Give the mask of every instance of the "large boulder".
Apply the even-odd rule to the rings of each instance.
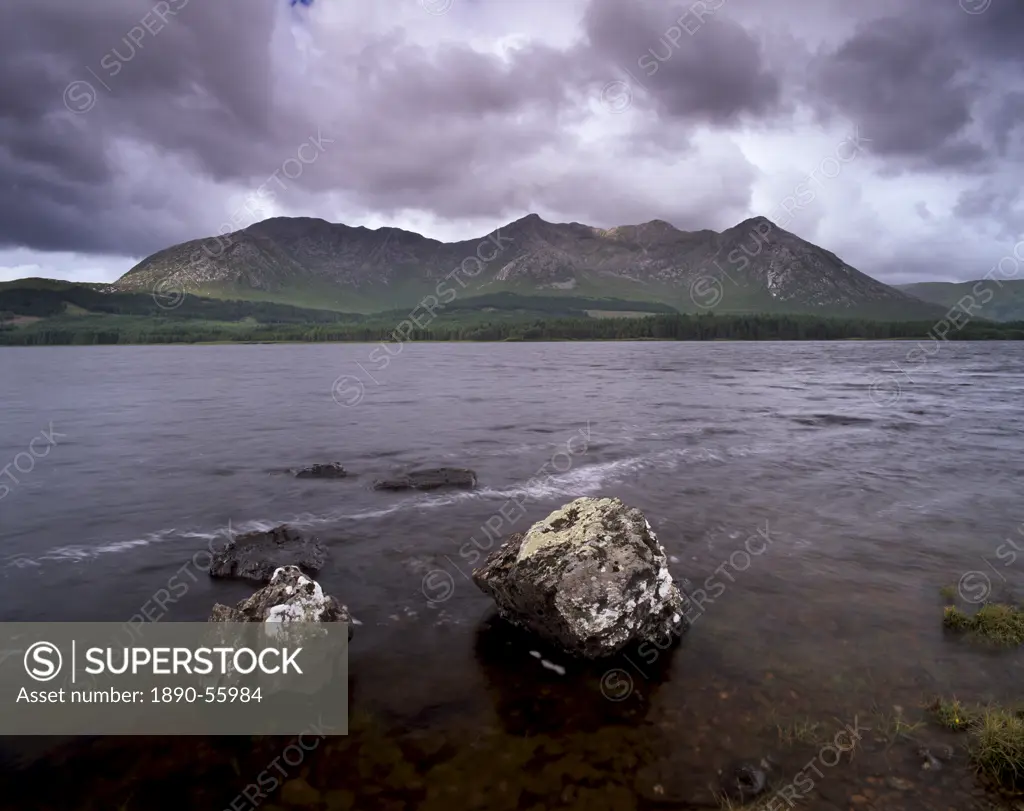
[[[267,585],[233,607],[217,604],[213,607],[209,622],[292,622],[303,623],[326,622],[345,622],[349,624],[348,635],[351,640],[353,633],[353,622],[348,609],[335,598],[325,594],[319,584],[307,576],[297,566],[285,566],[276,570]]]
[[[295,471],[296,478],[312,478],[329,479],[344,478],[348,476],[347,472],[341,464],[335,462],[326,464],[315,464]]]
[[[212,557],[209,573],[214,578],[237,578],[260,584],[269,583],[277,568],[292,565],[297,566],[307,574],[314,575],[322,568],[326,559],[326,550],[316,537],[306,537],[284,524],[268,531],[259,531],[239,536]]]
[[[579,498],[531,526],[527,532],[514,534],[489,556],[484,566],[472,573],[475,583],[495,600],[502,618],[533,631],[569,653],[592,659],[614,654],[634,642],[657,639],[661,643],[689,627],[685,616],[689,601],[672,581],[665,552],[643,514],[614,498]]]
[[[408,489],[425,490],[431,490],[443,487],[455,487],[471,489],[476,486],[477,478],[474,471],[461,468],[439,468],[413,471],[395,478],[374,481],[374,489],[385,490],[404,490]]]

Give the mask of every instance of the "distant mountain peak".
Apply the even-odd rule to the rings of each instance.
[[[646,231],[653,231],[665,233],[681,233],[680,230],[670,223],[662,219],[654,219],[641,224],[637,227]]]
[[[773,230],[777,229],[781,230],[776,224],[766,217],[761,215],[757,215],[746,219],[737,225],[727,230],[733,231],[739,229],[753,229],[762,226],[767,226]]]
[[[510,228],[517,225],[531,225],[542,224],[547,225],[548,223],[536,213],[530,213],[509,224],[506,228]]]

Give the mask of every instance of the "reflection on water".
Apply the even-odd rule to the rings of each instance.
[[[34,751],[26,771],[5,765],[0,807],[54,809],[494,809],[715,807],[720,770],[768,758],[772,790],[789,792],[775,808],[982,809],[986,803],[965,761],[964,739],[928,723],[924,706],[936,695],[1005,702],[1021,700],[1022,654],[979,650],[942,632],[939,588],[973,572],[969,585],[1020,598],[1024,558],[996,554],[1024,521],[1018,487],[1024,448],[1018,402],[1024,382],[1024,346],[949,344],[884,408],[872,401],[870,385],[884,365],[906,353],[898,344],[860,344],[407,346],[390,379],[355,409],[342,409],[330,399],[330,382],[362,355],[360,347],[147,347],[0,353],[0,378],[13,381],[19,399],[5,402],[0,451],[9,458],[49,420],[68,437],[2,505],[0,619],[125,621],[198,552],[235,530],[290,523],[321,536],[331,555],[319,581],[360,619],[351,648],[351,734],[323,740],[291,765],[281,759],[290,739],[113,739],[64,743],[6,741],[8,753]],[[669,651],[633,651],[601,665],[574,662],[494,620],[487,600],[467,579],[474,562],[462,551],[511,496],[526,500],[527,512],[514,532],[578,495],[615,495],[646,513],[671,557],[673,573],[710,597],[689,633]],[[372,491],[373,478],[410,466],[452,463],[476,468],[481,486],[477,493],[395,494]],[[205,619],[213,602],[236,602],[251,589],[198,577],[162,621]],[[358,476],[335,482],[298,481],[282,472],[290,466],[337,459]],[[850,725],[863,732],[855,749],[834,763],[821,747]],[[734,555],[761,526],[771,533],[769,550],[744,562]],[[544,465],[585,429],[588,446],[556,471]],[[918,748],[954,745],[954,758],[926,770]]]

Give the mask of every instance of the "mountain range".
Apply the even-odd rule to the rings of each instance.
[[[367,229],[310,218],[275,217],[232,233],[171,246],[145,259],[108,287],[109,292],[140,292],[262,301],[355,313],[368,313],[414,306],[432,295],[443,305],[456,297],[508,293],[533,296],[566,296],[662,303],[683,312],[792,313],[897,320],[938,318],[949,308],[872,279],[833,254],[758,216],[723,231],[682,231],[661,220],[603,229],[576,223],[549,223],[533,213],[474,240],[446,243],[396,228]]]

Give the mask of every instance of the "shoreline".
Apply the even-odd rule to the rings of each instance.
[[[392,344],[565,344],[653,343],[672,344],[688,343],[699,344],[732,343],[753,344],[770,344],[774,343],[795,344],[876,343],[913,343],[931,339],[927,336],[918,337],[806,339],[792,338],[749,339],[741,338],[686,339],[640,338],[536,339],[499,340],[474,339],[443,340],[429,339],[392,341],[304,340],[240,341],[229,340],[215,341],[188,341],[88,344],[65,343],[59,344],[0,344],[0,349],[87,348],[136,347],[153,346],[219,346],[238,345],[242,346],[281,345],[354,345],[377,346]],[[956,338],[945,339],[945,343],[971,344],[1022,343],[1024,339],[998,338]]]

